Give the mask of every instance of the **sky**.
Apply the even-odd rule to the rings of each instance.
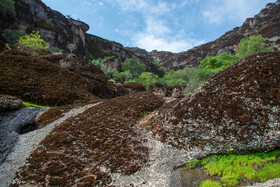
[[[226,32],[231,30],[236,27],[242,25],[246,18],[251,17],[257,14],[264,8],[267,3],[277,1],[269,0],[78,0],[41,0],[49,7],[60,12],[65,15],[70,15],[73,19],[78,19],[86,23],[91,27],[88,33],[113,41],[120,43],[126,47],[138,47],[149,51],[156,50],[161,51],[182,52],[207,42],[212,41],[218,38]]]

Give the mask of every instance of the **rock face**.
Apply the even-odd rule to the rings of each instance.
[[[157,137],[177,147],[183,148],[188,150],[197,151],[199,157],[210,154],[225,153],[228,151],[235,151],[239,153],[271,150],[280,147],[280,76],[279,72],[280,68],[280,52],[260,54],[246,58],[236,64],[212,77],[211,79],[193,93],[180,100],[179,99],[161,108],[159,112],[151,119],[150,124]]]
[[[11,110],[15,110],[19,109],[22,105],[22,101],[18,98],[12,96],[4,95],[0,95],[0,112],[10,111]]]
[[[42,38],[50,44],[51,48],[59,48],[64,50],[64,51],[73,53],[82,59],[86,56],[90,56],[96,59],[108,56],[113,56],[118,57],[118,68],[120,68],[120,63],[127,59],[132,58],[148,66],[148,70],[161,76],[163,72],[157,69],[159,68],[152,63],[151,57],[147,57],[137,54],[132,50],[123,47],[121,44],[103,39],[99,37],[85,33],[89,30],[89,26],[85,23],[70,18],[70,20],[60,13],[49,8],[40,0],[15,0],[15,4],[17,16],[16,18],[6,17],[0,13],[0,18],[5,21],[0,23],[0,33],[2,33],[4,29],[8,28],[24,30],[28,33],[34,30],[39,31]],[[5,39],[1,38],[1,41]]]
[[[216,40],[196,47],[187,51],[179,53],[164,52],[158,51],[152,51],[153,58],[159,60],[163,66],[167,68],[167,71],[172,69],[176,69],[186,67],[198,67],[201,60],[208,56],[214,56],[226,52],[233,54],[236,52],[234,50],[242,38],[253,35],[257,35],[261,34],[263,37],[267,38],[268,43],[269,43],[277,49],[279,50],[280,28],[280,2],[279,0],[274,3],[270,3],[262,10],[256,15],[252,18],[247,18],[241,27],[237,27],[230,31],[226,33]]]

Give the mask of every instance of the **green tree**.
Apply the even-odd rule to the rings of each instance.
[[[185,85],[189,81],[189,77],[188,76],[191,70],[191,68],[187,67],[186,68],[179,70],[176,71],[172,70],[167,73],[169,74],[165,74],[163,78],[160,81],[162,84],[170,86],[175,85]]]
[[[14,2],[13,0],[1,0],[0,3],[0,13],[1,11],[3,15],[6,16],[11,16],[15,18],[16,17],[16,13],[15,9]]]
[[[240,58],[234,55],[231,55],[227,53],[223,53],[217,56],[212,56],[208,57],[201,61],[200,65],[199,66],[200,69],[210,70],[216,73],[217,72],[222,70],[232,65],[237,62]]]
[[[21,36],[16,44],[17,44],[18,49],[22,50],[23,51],[33,51],[44,50],[48,50],[49,48],[49,47],[43,39],[41,39],[39,32],[32,31],[34,32],[28,35]]]
[[[128,71],[132,74],[134,78],[139,76],[142,73],[146,71],[146,65],[144,64],[142,64],[133,59],[129,59],[125,60],[122,64],[121,62],[121,67],[123,71]]]
[[[133,79],[133,77],[131,73],[129,73],[131,72],[127,70],[127,71],[122,72],[118,72],[114,73],[113,77],[115,81],[116,80],[118,82],[123,83],[128,81],[132,81]]]
[[[6,28],[3,32],[2,36],[6,39],[7,42],[11,44],[16,43],[19,38],[24,35],[25,35],[25,31],[17,30],[7,29]]]
[[[245,38],[242,39],[239,44],[237,49],[238,55],[240,58],[244,58],[248,56],[263,52],[269,52],[271,48],[267,46],[268,45],[264,42],[267,40],[260,35],[257,36],[252,36]]]
[[[134,79],[134,83],[135,82],[142,84],[147,90],[153,89],[154,84],[157,82],[158,82],[159,78],[158,76],[150,72],[143,72],[139,77]]]

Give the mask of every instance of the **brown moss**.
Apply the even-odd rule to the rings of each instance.
[[[134,91],[138,91],[138,92],[142,91],[146,91],[145,87],[141,84],[140,83],[130,82],[129,83],[123,84],[122,87],[132,89]]]
[[[148,149],[143,143],[144,140],[137,130],[135,132],[135,126],[138,120],[142,117],[144,112],[150,112],[158,108],[163,104],[163,100],[150,92],[140,92],[136,94],[132,94],[105,101],[98,105],[87,110],[83,113],[69,119],[59,126],[56,127],[41,143],[40,147],[32,153],[28,160],[28,164],[24,166],[16,177],[25,183],[35,180],[39,184],[45,185],[49,180],[48,176],[55,177],[52,179],[55,184],[57,178],[59,178],[59,182],[63,178],[65,186],[76,185],[86,186],[93,185],[106,186],[110,184],[112,180],[110,176],[111,171],[129,175],[139,171],[142,165],[147,161]],[[107,168],[107,172],[100,171],[100,167]],[[60,166],[56,171],[52,171],[55,166]],[[38,174],[41,176],[34,175],[34,173]]]
[[[277,118],[273,122],[269,122],[269,118],[279,116],[277,110],[280,106],[280,78],[279,74],[280,68],[280,51],[273,53],[264,53],[249,57],[229,68],[220,72],[214,76],[202,87],[201,91],[189,96],[182,100],[178,100],[163,107],[155,117],[150,120],[150,124],[157,135],[159,135],[161,140],[166,141],[177,147],[185,147],[185,137],[194,138],[186,145],[191,147],[202,145],[203,141],[196,143],[198,139],[204,136],[213,136],[208,132],[215,131],[215,137],[223,137],[228,144],[233,144],[233,142],[227,142],[227,138],[234,138],[240,144],[249,146],[245,148],[237,145],[236,149],[245,149],[254,151],[263,147],[249,147],[256,136],[263,136],[269,128],[267,123],[278,123]],[[276,125],[275,130],[280,129]],[[171,125],[168,127],[164,126],[167,124]]]
[[[0,56],[0,93],[16,96],[26,101],[42,105],[47,105],[51,106],[71,104],[76,102],[94,100],[97,98],[91,93],[94,89],[95,85],[84,78],[67,70],[63,69],[48,61],[33,56],[13,55],[5,54]]]

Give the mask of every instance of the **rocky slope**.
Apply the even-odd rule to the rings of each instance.
[[[231,151],[239,153],[271,150],[280,147],[280,138],[279,134],[280,130],[280,77],[279,73],[280,67],[280,52],[260,54],[243,59],[236,64],[221,72],[215,75],[194,93],[189,95],[182,99],[177,100],[163,107],[159,111],[150,122],[151,127],[156,135],[161,140],[169,143],[174,146],[189,150],[196,150],[200,157],[211,154],[224,153]]]
[[[247,18],[241,27],[237,27],[230,31],[226,33],[216,40],[193,48],[187,51],[179,53],[175,53],[158,51],[152,51],[152,57],[160,61],[163,66],[167,68],[167,70],[174,69],[180,69],[187,66],[190,67],[197,67],[202,59],[208,56],[214,56],[224,52],[227,52],[233,54],[235,53],[235,49],[242,38],[247,37],[253,35],[258,35],[260,34],[267,39],[267,42],[271,44],[274,48],[280,50],[280,2],[279,0],[274,3],[270,3],[256,15],[252,18]]]
[[[129,93],[129,91],[126,87],[116,86],[108,81],[104,73],[98,68],[88,61],[58,54],[59,55],[45,54],[35,56],[15,50],[10,50],[0,55],[0,93],[8,95],[16,96],[23,100],[42,105],[55,106],[77,103],[92,100],[107,99],[122,95]]]

